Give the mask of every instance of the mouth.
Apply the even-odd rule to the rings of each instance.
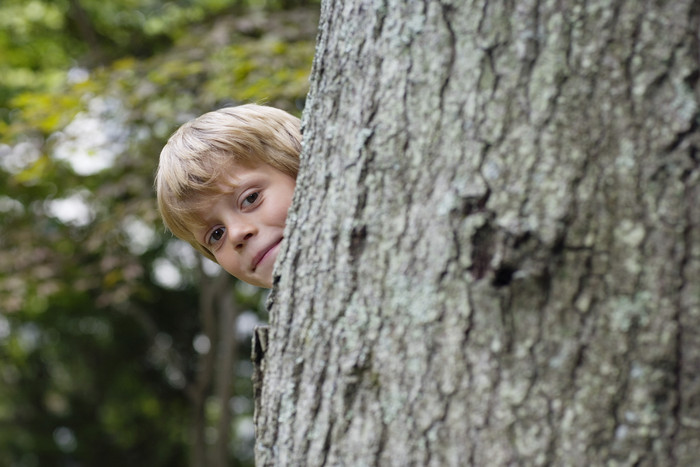
[[[280,238],[263,249],[254,256],[252,263],[252,270],[255,271],[260,262],[278,245],[282,242],[282,238]]]

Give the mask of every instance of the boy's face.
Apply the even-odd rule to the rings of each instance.
[[[254,285],[268,288],[272,287],[272,278],[273,268],[282,240],[288,210],[290,206],[296,181],[291,177],[268,165],[261,165],[255,168],[236,166],[232,172],[236,174],[223,181],[228,189],[226,194],[213,200],[200,215],[207,226],[193,232],[199,242],[211,251],[221,266],[228,272],[239,279]]]

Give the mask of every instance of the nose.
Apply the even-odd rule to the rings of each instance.
[[[257,227],[253,223],[247,222],[237,222],[229,227],[230,239],[236,249],[242,248],[248,240],[257,234]]]

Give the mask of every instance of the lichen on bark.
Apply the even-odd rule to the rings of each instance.
[[[258,465],[687,465],[700,456],[700,328],[699,190],[700,10],[693,0],[671,2],[535,1],[413,2],[361,1],[324,2],[309,100],[304,116],[304,152],[270,309],[270,339],[257,430],[256,454]]]

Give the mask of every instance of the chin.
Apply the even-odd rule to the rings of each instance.
[[[259,287],[269,289],[272,287],[272,283],[271,279],[269,280],[265,280],[257,278],[252,278],[247,280],[241,279],[250,284]]]
[[[270,277],[268,278],[262,279],[258,281],[258,286],[264,288],[268,288],[266,289],[272,288],[272,277]]]

